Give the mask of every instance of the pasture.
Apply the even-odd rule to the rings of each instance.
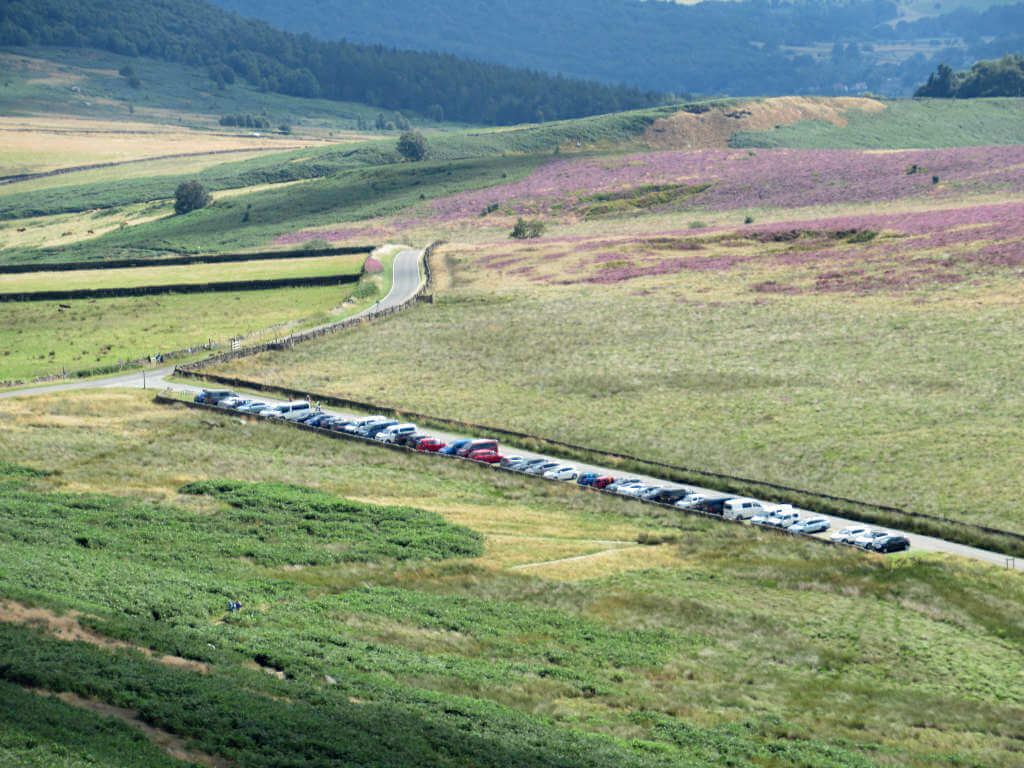
[[[1024,533],[1015,501],[1024,490],[1024,477],[1012,470],[1024,456],[1024,445],[1010,426],[1024,413],[1017,386],[1022,233],[1022,150],[1019,146],[904,152],[728,150],[553,159],[520,182],[432,201],[415,226],[434,224],[454,241],[436,257],[437,303],[388,320],[385,331],[363,330],[307,346],[218,366],[218,372],[359,398],[705,470],[765,480]],[[517,216],[540,217],[548,226],[544,237],[518,242],[506,237]],[[650,190],[673,181],[685,185],[711,184],[704,191],[667,202]],[[499,202],[496,212],[480,216],[491,200]]]
[[[916,554],[885,559],[684,517],[651,520],[639,505],[426,456],[403,455],[213,413],[156,406],[141,392],[104,391],[0,402],[0,451],[35,471],[5,464],[0,489],[0,545],[6,566],[0,656],[3,676],[31,689],[65,691],[137,712],[143,722],[186,741],[198,753],[259,765],[331,759],[374,765],[423,765],[480,759],[479,744],[522,765],[762,765],[767,758],[812,766],[1016,764],[1022,708],[1017,660],[1023,638],[1021,582],[1011,572]],[[389,544],[386,535],[348,537],[377,516],[403,520],[407,530]],[[673,530],[679,544],[637,547],[634,537],[641,530]],[[51,731],[22,749],[51,750],[77,736]],[[69,643],[46,633],[59,627],[89,642]],[[42,699],[61,718],[73,720],[69,707]],[[572,563],[555,562],[571,553],[595,555]],[[417,525],[437,532],[417,537]]]

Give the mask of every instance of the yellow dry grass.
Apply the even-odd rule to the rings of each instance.
[[[586,579],[605,577],[612,574],[642,569],[664,567],[678,567],[681,562],[676,547],[671,545],[651,546],[627,546],[612,548],[606,547],[589,556],[557,560],[527,568],[516,569],[521,572],[546,579],[561,581],[576,581]]]
[[[846,125],[845,113],[854,109],[872,113],[884,111],[886,105],[874,99],[854,97],[823,98],[817,97],[788,96],[767,99],[730,107],[715,107],[700,115],[681,111],[668,118],[657,119],[645,132],[644,140],[650,147],[660,149],[698,149],[727,147],[730,139],[737,130],[766,130],[807,120],[825,121],[839,126]]]
[[[309,146],[315,142],[275,136],[258,136],[190,130],[184,127],[134,122],[108,121],[56,116],[39,117],[0,117],[0,175],[44,172],[61,168],[102,163],[119,162],[186,154],[193,155],[230,150],[285,150]]]

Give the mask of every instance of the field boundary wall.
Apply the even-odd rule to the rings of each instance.
[[[11,293],[0,293],[0,302],[55,301],[80,299],[115,298],[174,293],[195,293],[267,290],[282,288],[323,286],[356,283],[362,275],[349,273],[333,275],[259,280],[210,282],[206,283],[189,283],[93,289],[77,289],[58,291],[42,291]]]
[[[298,399],[309,397],[325,405],[389,414],[406,421],[435,424],[465,432],[512,439],[521,443],[524,448],[537,449],[550,447],[572,454],[597,457],[613,466],[626,462],[653,470],[668,470],[676,476],[681,474],[690,478],[708,478],[724,482],[723,493],[736,491],[738,495],[754,495],[765,489],[769,491],[768,500],[794,503],[819,512],[834,513],[842,516],[856,513],[872,522],[896,526],[896,522],[886,520],[886,514],[946,525],[999,537],[1007,537],[1020,544],[1020,552],[1024,555],[1024,535],[1013,532],[876,503],[823,493],[765,481],[688,467],[587,447],[517,431],[424,414],[383,404],[296,389],[190,369],[191,365],[177,368],[174,373],[238,388],[285,395]],[[837,511],[826,506],[829,502],[849,505],[855,509]],[[913,532],[937,536],[933,530],[919,526]],[[907,529],[907,520],[898,524]],[[704,482],[691,479],[679,482]],[[794,499],[794,495],[804,498]]]
[[[373,311],[361,316],[347,318],[337,322],[287,336],[262,344],[249,346],[211,356],[202,360],[176,367],[174,373],[181,375],[203,377],[202,370],[207,367],[239,358],[251,356],[272,350],[288,349],[298,344],[353,327],[359,326],[370,320],[381,318],[400,312],[422,301],[432,301],[432,297],[424,294],[432,285],[430,258],[435,248],[442,244],[440,240],[426,247],[422,261],[424,274],[419,286],[411,297],[398,305]]]
[[[5,265],[0,265],[0,274],[14,274],[34,272],[90,270],[141,267],[176,266],[204,263],[206,264],[251,261],[308,258],[369,253],[379,247],[375,245],[357,245],[322,249],[299,249],[287,251],[264,251],[248,253],[220,254],[204,254],[182,255],[169,258],[140,258],[103,261],[36,263]]]
[[[182,406],[193,409],[213,412],[250,420],[267,421],[335,439],[352,441],[409,454],[436,456],[440,461],[445,459],[463,462],[486,471],[519,474],[497,464],[490,464],[459,456],[437,453],[426,454],[407,446],[391,444],[341,431],[334,431],[287,420],[262,417],[257,414],[241,414],[210,404],[198,403],[158,393],[154,396],[154,402],[164,405]],[[615,492],[576,483],[564,483],[583,492],[602,494],[693,517],[701,517],[729,524],[744,525],[745,521],[729,519],[697,509],[681,509],[668,504],[647,499],[623,496]],[[827,546],[840,547],[845,545],[829,540],[817,538],[784,529],[764,527],[759,529],[790,537],[811,540]]]

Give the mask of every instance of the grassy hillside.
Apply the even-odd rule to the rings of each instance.
[[[5,464],[0,488],[0,545],[6,572],[0,596],[0,676],[6,681],[130,709],[145,723],[187,741],[195,753],[253,765],[295,765],[317,760],[379,765],[493,764],[497,760],[523,765],[696,765],[921,766],[1014,765],[1022,708],[1015,677],[1024,633],[1020,579],[1002,570],[922,556],[876,557],[701,520],[641,518],[639,505],[423,456],[407,456],[213,414],[155,406],[140,392],[93,392],[0,403],[0,451],[36,472]],[[39,700],[55,719],[82,724],[48,732],[17,718],[5,727],[35,738],[0,742],[0,753],[8,760],[64,754],[60,766],[124,740],[124,728],[85,743],[91,715],[50,699]],[[653,547],[633,543],[641,529],[676,533],[678,543]],[[375,536],[358,532],[372,519],[395,520]]]
[[[943,100],[932,99],[886,100],[886,110],[878,115],[851,110],[845,114],[849,124],[842,126],[810,121],[776,128],[770,131],[739,131],[732,138],[732,145],[738,147],[766,148],[770,147],[875,149],[884,148],[933,148],[1024,143],[1024,98],[1003,99]]]
[[[771,481],[1024,532],[1014,498],[1024,491],[1024,475],[1007,470],[1024,446],[1001,427],[1024,412],[1007,377],[1014,366],[1021,273],[1021,147],[1007,147],[875,153],[799,150],[730,150],[554,159],[520,182],[437,201],[410,223],[412,234],[433,230],[452,242],[434,264],[441,277],[436,303],[388,321],[386,333],[370,329],[310,346],[219,366],[226,373],[326,392],[335,392],[702,469]],[[517,217],[536,217],[548,226],[543,238],[518,242],[507,237]],[[1010,461],[992,462],[993,451]]]

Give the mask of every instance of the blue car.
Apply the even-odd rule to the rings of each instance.
[[[590,485],[601,476],[600,473],[594,472],[587,472],[579,475],[576,482],[581,485]]]
[[[454,455],[459,449],[472,442],[472,439],[459,439],[461,440],[456,440],[449,443],[443,448],[438,451],[438,453],[442,453],[448,455]]]

